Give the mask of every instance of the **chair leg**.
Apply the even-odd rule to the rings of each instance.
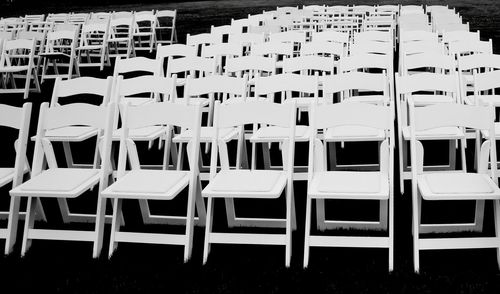
[[[325,231],[326,229],[325,207],[325,200],[323,199],[316,199],[316,220],[317,224],[316,225],[318,230],[321,231]]]
[[[305,225],[304,248],[304,252],[303,267],[305,268],[309,267],[308,266],[310,247],[309,248],[310,241],[311,221],[311,209],[312,201],[311,197],[307,194],[306,206]]]
[[[404,193],[404,179],[403,175],[404,175],[403,155],[403,146],[405,145],[405,141],[403,139],[401,135],[399,137],[399,143],[400,145],[398,149],[399,167],[400,188],[400,191],[403,196]]]
[[[498,238],[500,235],[500,201],[498,200],[493,200],[494,204],[494,208],[495,228],[495,236]],[[500,243],[499,246],[496,250],[497,252],[497,261],[499,269],[500,269]]]
[[[293,187],[290,181],[287,185],[286,202],[286,242],[285,247],[286,245],[285,252],[285,265],[287,268],[290,267],[291,256],[292,244],[292,207]]]
[[[187,206],[186,230],[186,241],[184,251],[184,260],[185,264],[189,260],[191,256],[193,239],[194,221],[194,217],[195,205],[198,192],[201,194],[201,192],[198,188],[197,180],[196,178],[195,182],[190,184],[189,187]]]
[[[207,210],[207,217],[205,231],[204,247],[203,256],[203,264],[206,264],[210,250],[210,241],[209,241],[212,228],[213,215],[212,217],[212,215],[214,211],[214,206],[213,199],[212,197],[208,197]]]
[[[420,216],[420,208],[419,201],[415,198],[420,197],[418,194],[413,196],[412,207],[412,218],[413,244],[414,270],[417,274],[419,271],[420,266],[419,259],[419,238]]]
[[[11,197],[10,204],[8,223],[7,230],[7,236],[5,246],[5,250],[4,252],[6,256],[11,253],[16,240],[18,223],[19,217],[20,201],[20,197]]]
[[[388,263],[389,271],[393,271],[394,267],[394,199],[394,195],[390,195],[389,204],[389,226],[388,230],[389,238],[389,255],[388,259],[389,259]]]
[[[105,220],[106,215],[105,215],[107,199],[98,196],[97,210],[96,213],[95,236],[93,248],[93,258],[98,258],[100,255],[102,249],[103,241],[104,230]]]
[[[484,215],[485,201],[483,200],[476,200],[475,211],[475,218],[474,225],[475,223],[474,231],[477,232],[482,232],[483,229]]]
[[[31,69],[30,67],[27,71],[25,85],[24,90],[24,94],[23,98],[26,99],[28,98],[29,94],[31,78]]]
[[[197,189],[196,198],[196,205],[195,203],[196,210],[198,214],[198,224],[203,226],[206,222],[206,209],[204,201],[201,194],[202,188],[201,181],[197,179],[197,185],[198,185]]]
[[[28,239],[28,235],[30,230],[34,227],[34,218],[35,208],[34,201],[33,197],[28,197],[28,201],[26,213],[25,218],[25,222],[23,236],[21,252],[21,256],[24,256],[27,251],[30,248],[31,244],[31,239]]]
[[[109,245],[108,258],[111,258],[113,254],[116,249],[118,244],[115,240],[115,236],[117,232],[119,232],[121,224],[120,222],[121,218],[117,216],[121,214],[122,204],[122,199],[117,198],[113,200],[114,204],[114,207],[112,219],[112,223],[110,235],[110,241]]]

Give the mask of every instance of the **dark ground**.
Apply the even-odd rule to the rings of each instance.
[[[411,204],[409,192],[402,197],[396,180],[395,211],[395,272],[387,273],[387,249],[312,249],[308,270],[302,270],[305,200],[306,186],[304,182],[295,183],[298,230],[293,233],[292,265],[288,270],[284,266],[284,248],[267,246],[213,245],[207,265],[202,266],[204,228],[195,228],[193,257],[189,263],[184,264],[182,259],[183,247],[121,243],[110,261],[106,258],[110,227],[106,227],[105,241],[101,258],[94,261],[91,257],[92,245],[83,243],[54,241],[34,241],[31,249],[24,258],[19,257],[22,226],[21,222],[16,246],[13,255],[0,257],[0,293],[8,293],[33,291],[51,293],[154,293],[158,292],[183,293],[500,293],[500,277],[496,262],[496,251],[491,249],[434,251],[421,253],[421,274],[413,274],[411,227]],[[56,11],[146,10],[158,7],[177,8],[179,12],[178,31],[182,41],[186,33],[208,32],[211,25],[229,24],[232,17],[239,18],[273,8],[277,5],[284,6],[298,1],[219,1],[179,2],[163,4],[116,4],[114,0],[87,1],[84,7],[76,1],[38,1],[36,5],[29,9],[19,0],[14,7],[1,6],[4,15]],[[496,45],[500,39],[499,11],[494,1],[447,1],[451,5],[457,7],[473,29],[480,29],[483,38],[493,38]],[[424,207],[424,221],[457,219],[464,220],[470,219],[473,211],[471,203],[426,203]],[[344,217],[363,216],[373,219],[378,214],[374,203],[357,203],[336,202],[327,206],[327,215]],[[274,203],[237,203],[238,213],[243,214],[254,211],[264,214],[282,215],[284,203],[281,198]],[[42,94],[32,94],[27,101],[34,103],[31,127],[31,134],[35,133],[39,104],[50,99],[53,82],[45,82]],[[124,204],[126,223],[125,229],[145,229],[140,222],[138,206],[134,200]],[[74,228],[79,226],[62,224],[54,201],[43,202],[50,222],[36,226]],[[95,202],[95,191],[71,202],[69,206],[76,210],[92,208]],[[181,214],[185,208],[185,197],[180,197],[171,204],[154,203],[161,208]],[[215,230],[224,230],[226,226],[223,212],[223,203],[216,202]],[[486,208],[485,234],[493,233],[492,207],[490,202]],[[20,95],[1,95],[2,103],[20,106],[24,102]],[[0,207],[8,207],[8,187],[0,188]],[[3,166],[12,159],[13,153],[10,147],[4,151],[0,162]],[[103,77],[111,74],[111,68],[102,72],[85,70],[82,74]],[[298,145],[298,158],[305,158],[307,150]],[[167,230],[162,226],[148,226],[145,230],[162,231]],[[7,146],[12,146],[12,134],[2,129],[7,138]],[[31,161],[34,144],[30,144],[28,152]],[[88,159],[83,153],[78,152],[77,158]],[[433,155],[441,146],[432,146]],[[410,186],[407,182],[406,191],[410,191]],[[86,150],[84,146],[76,150]],[[416,1],[425,4],[429,1]],[[152,152],[151,157],[158,153]]]

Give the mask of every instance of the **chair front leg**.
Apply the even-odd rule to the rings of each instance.
[[[210,195],[208,198],[207,209],[207,217],[205,231],[204,247],[203,256],[203,264],[206,264],[210,250],[210,236],[212,229],[212,225],[213,217],[212,215],[214,211],[214,206],[213,199]]]

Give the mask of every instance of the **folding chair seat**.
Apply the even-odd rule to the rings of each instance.
[[[400,145],[399,151],[400,177],[400,184],[401,192],[404,193],[404,179],[411,179],[411,174],[407,166],[407,143],[411,135],[411,131],[408,118],[408,98],[412,97],[414,104],[420,107],[436,104],[461,104],[457,82],[457,74],[425,73],[415,74],[415,75],[404,76],[396,75],[396,107],[398,118],[398,134]],[[456,160],[456,140],[463,139],[465,135],[462,129],[451,126],[450,127],[442,128],[420,132],[416,135],[419,140],[446,140],[450,141],[449,154],[449,165],[425,166],[425,170],[454,170]],[[465,145],[461,144],[461,151],[462,157],[465,156]]]
[[[214,126],[217,130],[212,142],[210,182],[202,191],[202,195],[208,199],[204,246],[203,263],[206,263],[211,246],[213,243],[242,244],[285,245],[285,266],[290,267],[292,229],[295,228],[295,207],[293,197],[293,183],[292,176],[294,152],[295,116],[295,103],[283,104],[277,104],[266,101],[254,101],[250,102],[220,105],[218,101],[215,107]],[[234,170],[229,168],[229,159],[226,145],[218,139],[219,130],[232,127],[239,127],[248,124],[267,124],[288,129],[288,135],[282,148],[284,167],[282,171],[259,170],[252,166],[250,170],[238,168]],[[254,226],[265,227],[274,227],[285,228],[285,233],[273,234],[236,233],[232,232],[225,233],[217,232],[213,229],[214,199],[221,198],[232,202],[235,198],[256,199],[278,199],[283,193],[286,200],[286,218],[280,219],[237,218],[241,221],[246,222]],[[231,228],[230,221],[236,216],[234,210],[227,211],[228,223]],[[221,170],[217,173],[217,160],[220,156],[221,162]]]
[[[104,22],[93,22],[82,25],[81,34],[79,46],[76,48],[79,67],[98,67],[102,71],[104,68],[105,62],[108,66],[110,65],[108,43],[110,25],[109,20]]]
[[[76,55],[77,40],[79,32],[79,27],[72,25],[64,30],[58,30],[48,33],[46,38],[45,51],[39,55],[43,60],[43,64],[41,82],[43,83],[45,79],[54,79],[58,77],[69,79],[80,76],[77,54]],[[67,68],[65,73],[60,72],[60,68]],[[52,73],[49,72],[49,67],[52,63]]]
[[[195,206],[199,206],[198,211],[200,218],[204,220],[204,204],[200,194],[200,185],[197,165],[199,150],[199,135],[201,115],[200,106],[185,105],[168,103],[157,103],[133,107],[125,106],[124,110],[123,129],[120,144],[118,175],[118,180],[103,191],[101,196],[113,199],[114,203],[113,219],[109,252],[110,258],[120,242],[184,245],[184,261],[187,262],[191,256],[194,227],[194,214]],[[141,169],[134,140],[128,136],[131,129],[142,128],[156,125],[172,125],[193,129],[194,133],[189,154],[189,170],[149,170]],[[182,196],[181,192],[187,187],[187,215],[176,219],[181,219],[186,227],[184,234],[144,233],[121,231],[122,221],[118,216],[122,211],[122,204],[124,199],[155,200],[170,200]],[[126,170],[127,158],[131,160],[131,170]]]
[[[136,51],[143,50],[147,50],[151,53],[154,48],[156,44],[156,35],[155,31],[157,18],[153,11],[146,11],[142,12],[136,12],[134,15],[134,22],[135,20],[133,36],[134,42],[134,47]]]
[[[309,148],[308,185],[307,193],[304,258],[304,267],[308,266],[310,247],[364,247],[389,248],[389,271],[393,270],[394,226],[393,155],[394,150],[393,113],[389,106],[380,106],[361,103],[338,103],[336,104],[314,105],[312,111],[311,126],[313,130],[310,135]],[[323,142],[317,138],[318,130],[335,129],[348,126],[370,128],[376,130],[382,134],[379,152],[379,168],[375,171],[361,171],[356,169],[352,171],[338,170],[328,170],[326,160],[326,148]],[[380,218],[379,222],[353,221],[325,221],[324,202],[330,199],[363,200],[376,200],[381,202]],[[337,228],[356,228],[360,226],[365,230],[369,229],[384,230],[388,231],[388,236],[380,237],[365,236],[361,237],[345,236],[345,233],[340,236],[311,235],[311,224],[312,220],[311,209],[313,199],[316,200],[317,214],[317,226],[320,231]],[[370,138],[365,137],[357,140],[362,141]]]
[[[23,93],[23,98],[27,99],[30,91],[40,92],[40,88],[36,64],[34,60],[35,46],[35,39],[18,39],[4,41],[3,47],[1,51],[0,62],[1,86],[0,93]],[[24,87],[18,88],[15,80],[23,79]],[[31,88],[31,82],[33,79],[34,88]]]
[[[24,175],[30,171],[26,155],[27,142],[31,112],[31,103],[27,103],[21,108],[0,104],[0,110],[2,114],[0,121],[0,125],[18,130],[17,137],[14,146],[16,152],[13,167],[4,167],[0,168],[0,188],[11,183],[13,188],[22,183]],[[14,197],[10,201],[9,210],[0,212],[1,219],[9,219],[7,227],[0,229],[0,239],[5,239],[5,254],[10,254],[16,241],[17,229],[18,222],[20,215],[25,213],[20,212],[20,200]],[[42,206],[39,206],[38,216],[45,220],[45,215]]]
[[[18,186],[10,191],[11,197],[28,197],[28,205],[24,228],[21,255],[25,255],[30,246],[32,239],[80,241],[93,242],[93,257],[97,258],[101,251],[105,216],[105,200],[98,196],[96,214],[94,218],[94,229],[89,231],[77,230],[60,230],[40,229],[34,228],[35,222],[34,216],[37,198],[68,199],[83,196],[85,192],[99,184],[99,192],[106,188],[110,170],[109,163],[111,144],[112,119],[115,105],[111,104],[106,107],[78,103],[49,108],[47,103],[42,103],[38,123],[33,163],[33,170],[31,179]],[[98,168],[60,168],[57,163],[54,150],[45,137],[45,131],[75,125],[85,125],[97,128],[104,134],[104,140],[99,143],[100,156],[103,164]],[[43,160],[47,160],[48,170],[43,170]]]
[[[490,105],[485,106],[481,105],[474,106],[454,104],[442,104],[423,107],[414,107],[410,97],[410,117],[412,130],[411,141],[412,163],[412,218],[414,269],[417,273],[420,269],[420,250],[458,249],[483,248],[496,248],[497,261],[500,261],[500,239],[499,235],[500,219],[498,215],[500,194],[496,164],[492,164],[489,171],[488,161],[496,162],[496,140],[487,140],[481,144],[477,173],[464,172],[451,174],[440,172],[424,173],[422,168],[424,156],[424,147],[415,134],[420,131],[449,126],[475,129],[479,131],[487,130],[491,134],[495,134],[494,122],[495,118],[494,108]],[[430,226],[434,224],[422,223],[421,218],[423,201],[428,202],[438,200],[448,201],[453,200],[475,200],[476,204],[488,200],[493,200],[495,229],[493,237],[456,237],[424,238],[423,226]],[[452,224],[458,226],[469,227],[471,224]]]
[[[177,38],[176,24],[177,10],[156,10],[156,15],[157,19],[155,31],[156,35],[156,42],[157,46],[160,44],[167,45],[176,43],[178,41]]]
[[[132,15],[129,17],[124,17],[112,19],[110,21],[109,37],[107,40],[107,44],[110,57],[118,57],[129,58],[135,56],[135,52],[133,38],[134,16]]]

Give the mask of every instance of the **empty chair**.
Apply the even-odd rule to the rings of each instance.
[[[155,30],[157,21],[156,16],[153,11],[146,11],[142,12],[136,12],[134,15],[134,22],[135,20],[133,36],[134,42],[134,46],[135,50],[146,50],[151,53],[154,48],[156,44],[156,35]]]
[[[45,51],[39,55],[43,60],[43,66],[41,80],[42,84],[45,79],[54,79],[58,77],[69,79],[80,76],[78,60],[76,53],[77,41],[79,29],[77,27],[73,27],[73,29],[59,30],[54,31],[47,34],[45,49]],[[65,72],[61,72],[62,68],[66,68]],[[48,70],[51,65],[52,73]]]
[[[326,105],[316,105],[312,106],[311,125],[312,131],[310,135],[308,169],[308,187],[307,191],[305,237],[304,258],[304,267],[308,266],[310,247],[364,247],[389,248],[389,271],[393,270],[394,252],[394,203],[393,154],[394,148],[393,113],[389,106],[379,106],[360,103],[338,103]],[[313,199],[317,201],[317,207],[324,206],[323,202],[329,199],[364,200],[377,200],[386,205],[380,216],[383,229],[388,231],[388,236],[376,237],[330,236],[311,234],[312,213],[311,208]],[[326,160],[326,146],[317,138],[318,130],[323,130],[341,127],[358,127],[369,128],[376,132],[383,133],[379,147],[379,170],[373,171],[360,171],[328,170]],[[318,222],[324,218],[324,210],[317,210],[317,216]],[[338,221],[329,221],[335,226],[350,222]],[[371,141],[373,138],[366,137],[356,139],[362,141]],[[364,222],[366,225],[365,229],[369,228],[374,222]],[[352,223],[359,225],[363,222],[357,221]],[[318,229],[323,225],[318,223]]]
[[[173,44],[177,41],[176,22],[177,14],[177,10],[157,10],[155,14],[157,19],[155,30],[156,36],[156,41],[157,45],[160,44],[168,45],[169,44]]]
[[[109,27],[109,21],[104,22],[96,22],[85,24],[82,26],[79,46],[76,48],[77,52],[78,64],[79,67],[98,67],[102,71],[104,67],[104,64],[110,65],[108,45]]]
[[[2,86],[0,89],[0,93],[23,93],[23,97],[24,99],[28,98],[29,92],[32,91],[40,92],[40,88],[36,64],[34,60],[35,46],[35,39],[19,39],[17,40],[8,40],[4,42],[0,58],[0,70],[1,78],[0,85]],[[17,79],[19,83],[19,79],[21,79],[22,87],[18,88],[16,81]],[[34,84],[34,88],[31,87],[31,80]]]
[[[407,166],[407,142],[409,141],[411,132],[408,117],[408,98],[412,97],[414,105],[420,107],[435,104],[461,104],[458,87],[456,74],[428,73],[422,73],[418,74],[405,76],[396,75],[396,108],[398,117],[397,124],[398,128],[399,146],[400,184],[401,192],[404,193],[404,179],[411,179],[411,174]],[[465,136],[462,129],[454,127],[445,127],[418,133],[416,137],[420,140],[449,140],[450,144],[449,149],[449,165],[443,166],[425,166],[426,170],[434,168],[439,170],[448,169],[455,170],[456,145],[456,140],[460,140]],[[461,143],[462,156],[465,156],[465,147]]]
[[[4,167],[0,168],[0,186],[2,187],[11,183],[12,187],[14,188],[23,182],[23,177],[29,170],[29,166],[27,162],[26,152],[31,112],[31,103],[27,103],[21,108],[0,104],[0,110],[2,114],[0,118],[0,125],[18,130],[15,146],[8,146],[15,150],[15,157],[13,167]],[[16,241],[18,221],[20,214],[20,198],[12,198],[10,201],[9,212],[1,212],[3,216],[6,213],[9,219],[7,228],[0,229],[0,238],[6,240],[5,247],[5,254],[10,254]],[[38,206],[41,210],[41,205]]]
[[[133,38],[134,18],[132,14],[130,17],[126,17],[116,18],[110,20],[109,36],[107,40],[107,44],[109,57],[118,57],[129,58],[136,55],[135,54]]]
[[[500,194],[496,164],[492,164],[489,171],[488,161],[496,162],[496,140],[486,140],[481,146],[477,173],[469,173],[465,171],[456,173],[437,172],[427,173],[423,172],[424,147],[416,135],[420,132],[438,128],[453,126],[460,128],[469,128],[481,131],[487,130],[491,134],[495,134],[494,120],[495,116],[492,106],[473,106],[454,104],[439,104],[423,107],[413,107],[413,102],[410,97],[411,142],[412,164],[412,221],[413,241],[414,269],[417,273],[420,268],[420,251],[425,250],[454,249],[485,248],[496,248],[497,262],[499,259],[500,245],[499,230],[500,226],[498,213],[500,208],[499,204]],[[439,237],[422,238],[422,226],[421,215],[423,202],[438,200],[450,201],[455,200],[493,200],[495,229],[493,237],[471,237],[459,238],[455,236],[451,238]]]
[[[47,103],[42,103],[40,111],[33,162],[33,170],[31,179],[11,190],[10,194],[14,197],[28,197],[28,204],[24,227],[21,255],[25,255],[30,246],[33,239],[57,240],[86,241],[93,243],[93,257],[98,258],[102,245],[106,203],[103,198],[97,196],[95,221],[93,230],[62,230],[36,229],[34,216],[37,198],[67,199],[74,198],[84,195],[89,196],[84,193],[98,184],[99,188],[94,190],[102,191],[107,185],[110,172],[109,162],[113,113],[115,105],[111,104],[106,107],[95,106],[87,104],[73,104],[57,107],[49,108]],[[100,156],[103,164],[98,168],[59,168],[55,157],[54,150],[50,144],[45,143],[45,131],[75,125],[85,125],[97,128],[104,137],[100,150]],[[48,161],[48,169],[43,170],[44,160]]]
[[[295,103],[283,104],[277,104],[264,101],[253,101],[244,103],[236,103],[221,105],[217,102],[215,107],[214,126],[216,131],[212,142],[210,181],[201,194],[208,199],[203,259],[203,263],[206,263],[212,244],[224,243],[231,244],[247,244],[280,245],[285,246],[285,266],[290,267],[292,229],[295,219],[293,193],[293,181],[292,176],[294,152],[295,114]],[[282,147],[283,163],[283,170],[264,170],[256,169],[252,166],[251,170],[235,169],[229,169],[229,156],[226,145],[218,142],[218,131],[225,128],[242,126],[255,123],[272,125],[288,129],[287,139]],[[281,224],[281,228],[285,228],[284,232],[271,234],[251,234],[247,233],[219,232],[213,227],[214,209],[214,203],[217,198],[230,199],[244,198],[249,199],[278,199],[283,193],[286,200],[286,214],[284,218],[273,220]],[[220,156],[222,167],[217,173],[217,161]],[[259,219],[253,219],[259,223]]]
[[[187,262],[191,256],[194,228],[195,203],[203,205],[199,188],[200,187],[197,164],[199,153],[199,133],[201,122],[201,111],[200,106],[186,105],[167,103],[157,103],[134,107],[125,107],[123,122],[123,131],[121,135],[120,144],[118,175],[117,181],[102,192],[102,196],[114,199],[113,219],[109,252],[110,258],[120,242],[184,245],[184,261]],[[193,138],[190,142],[189,163],[189,170],[148,170],[140,168],[138,154],[133,140],[128,137],[129,130],[158,125],[170,125],[193,129]],[[155,200],[171,200],[177,197],[187,187],[187,213],[183,218],[186,229],[184,234],[164,234],[129,232],[121,230],[122,222],[119,216],[122,211],[122,204],[124,199]],[[127,160],[131,160],[131,170],[126,170]]]

